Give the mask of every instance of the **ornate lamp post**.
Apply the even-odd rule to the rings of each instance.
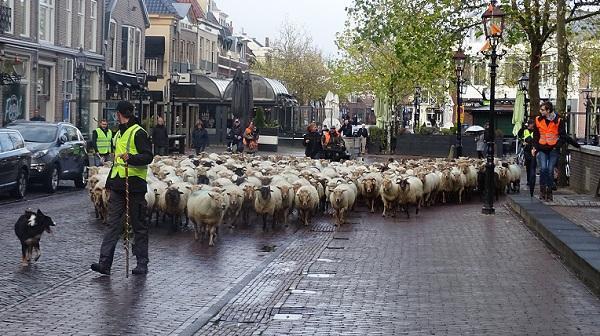
[[[143,97],[145,93],[146,89],[147,81],[147,72],[142,68],[140,68],[136,73],[136,79],[138,84],[139,90],[138,89],[139,95],[139,109],[138,107],[139,119],[140,123],[142,122],[143,114]]]
[[[456,83],[456,92],[457,100],[456,109],[457,113],[456,146],[456,158],[462,156],[462,136],[461,113],[461,107],[462,103],[461,98],[461,93],[463,89],[463,80],[462,80],[465,64],[466,57],[461,47],[454,54],[453,59],[455,63],[455,68],[457,80]]]
[[[415,119],[413,127],[413,131],[415,131],[419,128],[420,124],[420,105],[421,89],[420,85],[415,87],[414,103],[415,115]]]
[[[490,48],[481,52],[487,57],[491,58],[490,71],[490,100],[489,123],[488,133],[486,138],[487,147],[485,181],[485,198],[484,205],[482,209],[482,214],[495,214],[494,203],[494,194],[495,186],[494,180],[495,128],[495,89],[497,70],[497,59],[502,57],[505,53],[497,54],[497,48],[502,38],[505,14],[502,9],[496,6],[496,1],[492,0],[482,16],[482,21],[487,42]]]
[[[83,82],[85,77],[87,58],[84,52],[82,47],[80,47],[75,59],[76,63],[76,72],[78,79],[78,93],[77,116],[76,125],[79,130],[83,133],[87,133],[82,131],[83,123],[82,117],[83,105]]]
[[[171,115],[174,115],[175,111],[175,102],[174,87],[178,84],[180,76],[179,73],[174,70],[171,74],[170,80],[169,82],[170,86],[169,88],[171,104]],[[170,127],[171,125],[170,120],[171,116],[170,115],[168,119],[167,117],[167,123],[170,134]]]
[[[589,86],[581,91],[585,98],[585,129],[584,138],[585,136],[584,142],[586,145],[589,144],[590,128],[590,117],[592,104],[591,103],[591,96],[593,92],[593,91]]]
[[[527,73],[523,72],[521,76],[518,80],[519,90],[523,92],[524,96],[524,106],[525,116],[529,115],[528,110],[527,108],[529,103],[528,92],[529,78]]]

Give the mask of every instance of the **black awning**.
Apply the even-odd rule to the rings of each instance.
[[[145,58],[151,58],[164,57],[165,47],[165,36],[145,36]]]
[[[104,73],[106,82],[110,84],[115,85],[121,86],[129,88],[138,88],[138,84],[135,75],[131,75],[125,74],[108,71]]]

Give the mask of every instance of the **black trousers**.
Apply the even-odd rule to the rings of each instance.
[[[99,262],[110,269],[112,265],[116,245],[121,237],[122,239],[125,220],[126,200],[124,191],[111,191],[108,207],[108,215],[107,220],[108,230],[105,234],[101,246]],[[132,253],[136,256],[138,264],[146,265],[149,261],[148,254],[148,224],[145,219],[146,207],[145,193],[133,192],[129,192],[129,198],[130,202],[129,206],[130,214],[130,232],[133,232],[133,237]]]
[[[524,164],[526,169],[527,177],[527,182],[528,186],[532,186],[535,184],[536,174],[536,168],[537,164],[536,162],[536,158],[531,155],[531,150],[527,151],[526,149],[524,157]]]

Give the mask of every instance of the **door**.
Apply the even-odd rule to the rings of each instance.
[[[14,152],[14,148],[13,143],[9,137],[9,134],[6,132],[1,132],[0,135],[0,186],[5,186],[10,185],[15,183],[17,176],[17,164],[18,162],[17,157]]]
[[[73,173],[81,173],[85,164],[86,166],[87,158],[86,143],[81,133],[75,127],[69,126],[68,129],[68,133],[71,140],[72,138],[73,159],[74,165],[73,169]]]
[[[58,154],[58,164],[59,162],[61,173],[60,171],[61,176],[68,173],[73,170],[74,162],[72,158],[73,154],[73,150],[69,139],[69,135],[67,130],[67,126],[62,126],[59,130],[59,140],[58,145],[59,149]],[[63,143],[62,139],[66,140]]]

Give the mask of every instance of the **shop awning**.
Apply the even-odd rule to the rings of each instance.
[[[250,75],[252,81],[253,97],[254,102],[257,103],[277,104],[278,99],[280,95],[289,96],[287,88],[280,82],[276,80],[263,77],[255,74]],[[232,83],[229,84],[224,93],[224,100],[228,101],[232,101],[233,87]]]
[[[165,36],[145,36],[145,58],[153,58],[164,57],[165,47]]]
[[[225,90],[231,79],[225,80],[217,79],[203,75],[195,75],[191,74],[191,83],[185,83],[179,84],[173,87],[173,92],[177,100],[204,102],[209,102],[211,101],[218,102],[222,101]]]
[[[123,73],[119,73],[110,71],[105,71],[105,81],[109,84],[127,87],[128,88],[137,88],[138,86],[136,76]]]

